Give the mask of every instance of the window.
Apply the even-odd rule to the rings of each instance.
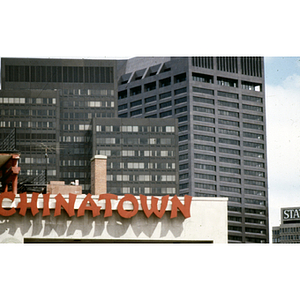
[[[225,148],[220,147],[219,150],[220,153],[224,153],[236,155],[240,155],[240,150],[235,149]]]
[[[195,188],[205,189],[212,190],[216,190],[216,185],[212,184],[208,184],[195,182]]]
[[[258,112],[263,112],[263,108],[258,106],[249,105],[243,104],[242,107],[243,109],[250,110]]]
[[[180,73],[182,74],[175,75],[174,78],[174,83],[179,83],[185,81],[186,81],[186,73]]]
[[[168,101],[166,102],[160,103],[159,107],[161,108],[159,109],[167,107],[172,105],[172,101]]]
[[[159,94],[159,98],[160,100],[168,97],[171,97],[172,94],[171,91],[165,93]]]
[[[235,130],[231,130],[222,128],[219,128],[219,133],[221,134],[232,135],[236,136],[240,136],[240,132]]]
[[[214,101],[215,100],[206,98],[194,96],[193,99],[194,102],[196,102],[208,104],[214,105]]]
[[[160,118],[161,118],[172,115],[172,110],[168,110],[170,111],[167,111],[160,113]]]
[[[118,99],[123,99],[127,97],[127,90],[123,90],[125,91],[119,91],[118,94]]]
[[[263,121],[263,116],[255,115],[247,114],[243,114],[243,118],[257,121]]]
[[[118,106],[118,110],[120,110],[127,109],[127,105],[128,106],[126,102],[125,104],[121,105]]]
[[[218,114],[221,115],[226,116],[239,118],[239,113],[235,112],[222,110],[218,110]]]
[[[220,176],[220,181],[227,182],[235,183],[240,184],[241,184],[241,179],[239,178],[230,177],[226,176]]]
[[[245,81],[242,81],[242,89],[250,90],[260,92],[262,91],[262,84],[258,83],[249,82]]]
[[[159,87],[162,88],[160,87],[165,87],[171,85],[171,77],[170,77],[163,79],[159,80]]]
[[[136,100],[138,101],[134,101],[130,103],[130,107],[134,107],[142,104],[142,100]]]
[[[263,103],[263,99],[262,98],[248,95],[242,95],[242,100],[250,101],[259,103]]]
[[[182,88],[174,90],[174,95],[176,95],[184,93],[188,90],[187,89],[185,86],[184,88]]]
[[[240,165],[240,161],[239,159],[235,159],[231,158],[220,157],[219,160],[221,162],[227,163],[236,164]]]
[[[192,75],[192,80],[200,82],[209,83],[213,83],[213,76],[211,75],[197,73],[193,72]]]
[[[239,188],[228,186],[220,186],[220,190],[223,191],[230,192],[239,193],[240,195],[241,191],[241,188]]]
[[[205,141],[210,142],[215,142],[215,137],[210,136],[206,136],[202,135],[194,134],[194,139]]]
[[[215,128],[214,127],[210,127],[201,125],[196,125],[195,123],[194,128],[194,130],[196,130],[210,132],[215,132]]]
[[[140,109],[130,112],[130,116],[135,116],[141,114],[142,114],[142,109]]]
[[[201,107],[197,106],[193,106],[193,110],[197,112],[201,112],[205,113],[214,114],[215,112],[215,110],[211,108]]]
[[[240,169],[232,168],[225,167],[221,167],[219,168],[220,172],[222,172],[236,174],[240,174],[241,172],[241,170]]]
[[[141,86],[136,86],[138,87],[134,87],[130,89],[130,96],[133,96],[141,93]]]
[[[188,102],[187,101],[187,97],[183,97],[181,98],[175,99],[175,105],[182,103]]]
[[[187,111],[187,107],[185,105],[184,107],[176,108],[175,110],[175,114],[177,114]]]
[[[201,116],[194,115],[193,117],[194,121],[197,121],[211,123],[215,123],[215,119],[213,118]]]
[[[216,161],[216,157],[214,156],[201,154],[195,153],[194,156],[195,159],[198,159],[211,161],[215,162]]]
[[[235,99],[239,99],[238,94],[226,92],[220,91],[218,91],[218,96],[219,96]]]
[[[236,140],[221,138],[219,138],[219,143],[234,145],[238,146],[240,145],[240,141]]]
[[[194,166],[196,169],[200,169],[212,171],[216,171],[216,167],[217,166],[204,164],[196,163],[195,162]]]
[[[193,87],[193,92],[206,94],[210,95],[214,95],[214,90],[202,88],[197,87]]]
[[[145,100],[145,104],[149,103],[150,102],[156,101],[156,96],[150,96],[152,97],[145,98],[144,102]]]
[[[144,85],[144,88],[145,92],[150,91],[156,89],[156,82],[154,81],[155,82],[151,82]]]
[[[148,107],[145,108],[145,113],[156,110],[156,105]]]
[[[218,85],[232,87],[237,87],[238,85],[238,81],[234,79],[219,77],[217,77],[217,81]]]
[[[196,149],[206,151],[214,152],[216,151],[216,147],[207,145],[194,144],[194,149]],[[187,148],[185,149],[188,149],[188,144],[187,146],[186,144]]]
[[[218,123],[223,125],[232,126],[239,127],[239,122],[235,121],[227,120],[220,119],[219,118]]]
[[[218,105],[223,106],[235,108],[239,109],[237,108],[239,108],[239,104],[235,102],[230,102],[218,100]]]
[[[261,168],[264,168],[265,165],[263,164],[265,163],[253,161],[249,161],[245,160],[244,163],[245,166],[249,166]]]

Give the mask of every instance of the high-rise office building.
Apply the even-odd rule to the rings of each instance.
[[[178,122],[179,148],[179,194],[184,195],[216,197],[228,197],[228,242],[249,242],[264,243],[269,241],[268,216],[266,129],[264,66],[263,57],[139,57],[118,62],[118,116],[122,118],[176,118]]]
[[[116,194],[131,193],[142,193],[146,195],[178,194],[177,120],[162,120],[158,123],[154,120],[124,120],[116,118],[117,112],[115,104],[117,92],[116,67],[117,62],[113,60],[46,59],[1,58],[1,79],[0,102],[1,118],[0,129],[16,128],[17,147],[21,154],[20,162],[21,172],[19,176],[19,182],[28,184],[33,183],[37,186],[45,181],[60,180],[69,184],[78,179],[84,193],[91,192],[90,161],[95,154],[105,154],[107,158],[107,165],[108,191]]]

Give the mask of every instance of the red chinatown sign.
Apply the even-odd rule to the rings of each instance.
[[[153,196],[151,198],[151,208],[148,207],[147,202],[147,197],[143,195],[140,195],[140,201],[143,211],[148,219],[153,214],[159,218],[162,218],[166,210],[169,201],[172,203],[170,219],[177,217],[177,214],[179,209],[185,218],[190,218],[190,208],[192,197],[185,195],[184,198],[184,204],[180,201],[176,195],[169,200],[169,195],[163,196],[161,199],[161,207],[158,211],[158,198]],[[11,192],[5,192],[0,195],[0,216],[11,216],[17,213],[17,209],[19,209],[19,214],[24,216],[29,208],[34,217],[39,211],[37,204],[39,193],[32,193],[31,202],[27,203],[27,193],[20,194],[20,201],[15,209],[14,207],[7,209],[3,208],[2,203],[4,199],[9,199],[14,202],[15,194]],[[136,215],[138,211],[139,205],[137,198],[131,194],[125,194],[123,198],[118,202],[117,211],[120,216],[124,218],[130,218]],[[55,196],[56,201],[55,206],[54,216],[58,216],[61,215],[61,208],[64,208],[70,218],[75,215],[75,207],[74,207],[77,195],[69,193],[69,202],[60,194]],[[92,211],[93,218],[100,215],[101,206],[98,206],[92,198],[92,194],[88,194],[81,203],[77,211],[77,217],[83,216],[86,210]],[[108,217],[112,216],[112,211],[111,200],[118,200],[118,196],[114,194],[101,194],[98,200],[105,200],[105,206],[104,217]],[[50,216],[50,210],[49,205],[50,193],[46,194],[43,194],[43,212],[42,216]],[[133,209],[131,210],[125,210],[123,205],[125,201],[131,202]]]

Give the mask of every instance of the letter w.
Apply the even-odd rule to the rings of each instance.
[[[141,205],[146,216],[148,218],[154,213],[158,218],[162,218],[162,217],[164,214],[168,203],[169,195],[163,196],[161,200],[161,207],[160,212],[157,207],[158,201],[159,199],[153,196],[151,198],[151,208],[149,211],[147,204],[147,198],[145,195],[141,195],[140,193],[140,197]]]

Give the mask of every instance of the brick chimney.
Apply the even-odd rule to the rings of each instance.
[[[102,194],[107,193],[107,156],[101,155],[95,155],[91,160],[91,194],[94,195],[98,195]]]

